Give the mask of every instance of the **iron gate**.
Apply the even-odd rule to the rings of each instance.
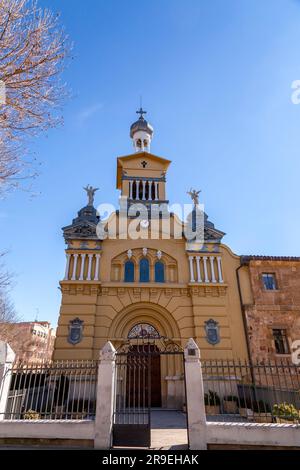
[[[185,393],[184,356],[182,348],[172,341],[164,337],[158,337],[144,336],[142,337],[136,337],[126,341],[117,351],[116,356],[114,413],[113,418],[113,446],[134,447],[150,447],[151,441],[151,407],[162,407],[161,384],[161,358],[173,355],[180,357],[181,364],[184,383],[184,395]]]

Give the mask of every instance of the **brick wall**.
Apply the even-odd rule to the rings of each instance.
[[[300,261],[275,260],[270,259],[268,260],[251,260],[249,263],[249,269],[251,285],[253,296],[253,305],[246,305],[245,312],[247,321],[251,352],[254,360],[262,360],[280,358],[284,356],[276,354],[272,329],[285,329],[290,347],[293,341],[300,338]],[[266,290],[263,285],[262,276],[263,273],[271,273],[275,274],[277,286],[277,290]]]

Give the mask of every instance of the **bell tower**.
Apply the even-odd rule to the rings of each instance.
[[[130,132],[130,136],[133,141],[133,145],[136,152],[150,152],[150,147],[153,134],[153,127],[144,119],[143,115],[148,113],[141,108],[135,113],[140,114],[139,119],[131,125]]]
[[[171,162],[168,160],[150,153],[150,146],[154,131],[152,126],[145,120],[143,116],[146,112],[141,108],[136,112],[141,115],[138,120],[131,125],[130,130],[130,136],[133,142],[135,152],[130,155],[119,157],[117,160],[117,189],[121,190],[121,196],[128,198],[128,206],[134,203],[142,203],[148,208],[153,204],[168,203],[166,196],[166,176],[167,170]]]

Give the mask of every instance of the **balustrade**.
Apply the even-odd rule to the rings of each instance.
[[[200,283],[224,283],[222,272],[222,260],[221,256],[211,256],[198,255],[194,256],[190,255],[189,258],[190,282],[193,283],[195,282]]]
[[[99,253],[93,254],[95,253],[67,253],[66,258],[66,264],[65,275],[64,280],[81,281],[100,281],[100,260],[101,256]]]

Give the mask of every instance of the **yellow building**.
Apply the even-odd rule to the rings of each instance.
[[[202,357],[207,359],[224,358],[248,359],[248,355],[238,288],[236,271],[240,264],[240,258],[221,242],[224,233],[214,227],[205,214],[203,221],[204,241],[192,240],[181,232],[187,227],[176,215],[168,210],[166,180],[170,161],[149,152],[154,130],[143,117],[144,112],[140,109],[140,117],[131,127],[130,131],[135,153],[117,158],[117,170],[116,187],[121,193],[119,209],[112,213],[108,221],[101,221],[93,204],[96,189],[89,187],[85,188],[89,197],[88,205],[81,209],[71,224],[63,229],[67,247],[66,252],[67,260],[65,278],[60,282],[62,298],[54,355],[54,359],[98,359],[100,349],[109,339],[117,349],[128,337],[138,334],[155,334],[169,338],[184,346],[189,338],[194,337],[201,350]],[[194,206],[188,218],[193,229],[193,216],[198,210],[198,192],[190,191]],[[161,376],[173,376],[177,373],[176,364],[169,361],[168,370],[161,370]]]

